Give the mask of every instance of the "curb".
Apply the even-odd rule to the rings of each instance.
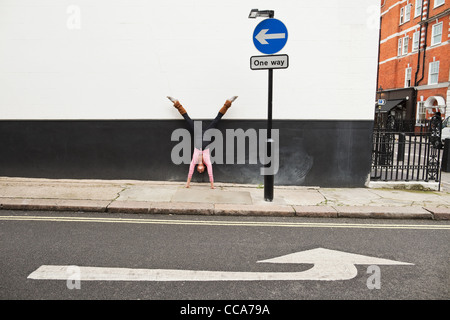
[[[426,207],[424,209],[430,212],[433,216],[434,220],[450,220],[450,210],[449,208],[437,207]]]
[[[369,218],[392,219],[413,219],[450,220],[450,208],[436,207],[411,207],[365,206],[306,206],[269,204],[265,205],[257,204],[253,205],[219,204],[184,202],[154,202],[132,201],[87,200],[39,199],[0,198],[0,209],[5,210],[69,211],[74,212],[86,211],[87,212],[110,213],[151,214],[207,215],[227,216],[262,216],[295,217],[342,218]]]
[[[421,207],[398,207],[362,206],[358,206],[356,207],[351,206],[347,207],[336,207],[339,217],[352,218],[381,218],[386,219],[391,218],[400,219],[398,218],[409,219],[433,219],[432,213],[426,210]]]
[[[105,212],[110,201],[106,200],[74,200],[52,199],[31,199],[9,198],[2,198],[0,201],[0,208],[4,210],[6,209],[13,210],[29,210],[52,211],[77,211],[100,212]]]

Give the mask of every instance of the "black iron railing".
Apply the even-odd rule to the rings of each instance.
[[[420,127],[416,127],[412,131],[405,132],[397,129],[401,126],[397,126],[388,125],[383,128],[378,127],[374,128],[373,137],[371,180],[390,181],[440,181],[440,176],[441,150],[442,146],[441,139],[441,119],[434,118],[425,125]]]

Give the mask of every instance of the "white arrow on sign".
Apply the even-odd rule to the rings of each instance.
[[[242,281],[299,280],[316,280],[325,281],[348,280],[353,278],[358,274],[355,264],[364,265],[413,265],[413,264],[355,254],[321,248],[290,254],[267,260],[258,261],[258,263],[307,264],[315,264],[311,269],[299,272],[239,272],[217,271],[176,270],[168,269],[143,269],[121,268],[89,267],[77,267],[79,274],[78,280],[83,281]],[[46,280],[68,280],[73,279],[73,266],[43,265],[29,275],[27,279]]]
[[[285,33],[278,33],[268,34],[266,33],[270,30],[268,29],[262,29],[255,37],[261,44],[265,45],[266,44],[270,44],[265,40],[270,39],[283,39],[287,36],[286,35]]]

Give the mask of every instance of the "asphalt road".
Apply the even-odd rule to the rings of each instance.
[[[450,296],[450,223],[442,221],[405,220],[333,219],[310,219],[270,217],[231,217],[136,215],[47,212],[24,212],[2,210],[0,214],[0,299],[5,300],[67,300],[71,299],[108,300],[250,300],[254,301],[281,300],[448,300]],[[313,263],[257,263],[259,261],[319,248],[410,263],[406,265],[378,265],[378,271],[366,265],[356,265],[357,275],[347,280],[284,280],[176,281],[80,281],[27,279],[29,275],[43,265],[83,266],[112,268],[190,270],[259,273],[285,273],[302,272],[312,268]]]

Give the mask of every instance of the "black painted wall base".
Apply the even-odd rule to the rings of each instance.
[[[61,121],[38,120],[0,120],[0,176],[16,177],[74,179],[116,179],[178,181],[186,181],[189,164],[174,165],[171,160],[171,149],[180,142],[171,141],[171,133],[178,128],[187,128],[183,120],[68,120]],[[329,187],[363,187],[370,172],[372,121],[327,121],[273,120],[273,129],[279,129],[280,157],[279,170],[275,177],[275,185],[295,185]],[[248,164],[247,160],[245,164],[217,164],[213,165],[215,182],[224,182],[252,184],[263,184],[264,178],[260,174],[261,164]],[[223,119],[217,128],[225,134],[225,129],[266,129],[266,120],[229,120]],[[192,181],[207,182],[209,177],[206,173],[198,174],[195,170]]]

